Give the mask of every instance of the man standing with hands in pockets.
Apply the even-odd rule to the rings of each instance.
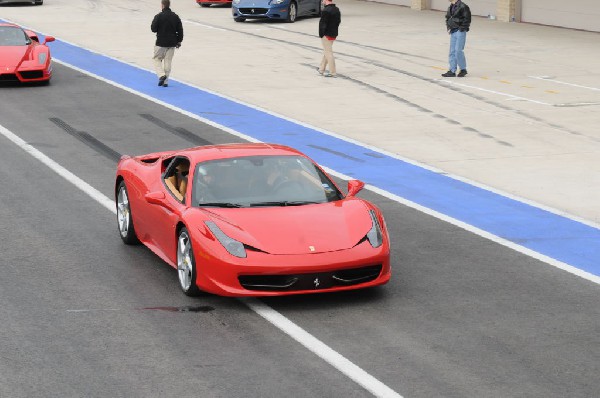
[[[471,22],[471,13],[468,6],[460,0],[449,0],[451,4],[448,9],[446,15],[446,24],[447,30],[450,35],[449,64],[449,70],[441,75],[444,77],[463,77],[467,75],[467,70],[466,59],[464,53],[467,32],[469,31]],[[457,68],[461,70],[457,73]]]
[[[338,28],[341,22],[341,14],[339,8],[334,4],[332,0],[324,0],[325,5],[322,11],[319,23],[319,36],[321,39],[324,52],[320,66],[317,70],[320,75],[327,77],[337,77],[335,62],[332,49],[333,43],[338,35]],[[329,72],[325,74],[325,68],[329,65]]]
[[[178,15],[171,11],[170,6],[170,0],[161,0],[162,11],[155,16],[151,25],[151,31],[155,33],[157,37],[154,49],[154,54],[153,58],[157,75],[159,79],[158,86],[168,87],[168,78],[171,70],[172,60],[175,52],[175,48],[179,48],[183,39],[183,30],[182,23]]]

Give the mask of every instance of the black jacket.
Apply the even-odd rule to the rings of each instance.
[[[156,46],[163,47],[174,47],[183,41],[183,30],[182,23],[178,15],[171,11],[170,8],[164,8],[161,12],[154,17],[151,26],[151,31],[157,34]]]
[[[319,37],[329,36],[330,37],[338,37],[338,28],[341,22],[341,14],[339,8],[334,4],[330,4],[325,6],[321,14],[321,17],[319,23]]]
[[[470,27],[471,19],[471,13],[469,8],[466,4],[459,0],[455,7],[454,12],[452,12],[453,5],[451,4],[448,9],[446,15],[446,26],[449,31],[454,32],[458,30],[468,32]]]

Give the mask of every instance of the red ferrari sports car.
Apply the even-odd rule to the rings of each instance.
[[[53,36],[46,36],[44,42],[40,44],[38,36],[34,32],[23,29],[17,25],[6,23],[0,23],[0,81],[41,82],[48,82],[52,75],[52,63],[50,51],[46,44],[55,40]]]
[[[140,241],[178,271],[179,281],[184,294],[194,295],[202,291],[229,296],[269,296],[349,290],[385,284],[390,278],[390,245],[385,223],[380,210],[371,203],[355,196],[365,184],[355,179],[348,182],[348,194],[344,195],[326,173],[307,156],[289,147],[272,144],[230,144],[226,145],[205,146],[133,157],[123,156],[117,165],[115,193],[119,233],[125,244],[133,244]]]

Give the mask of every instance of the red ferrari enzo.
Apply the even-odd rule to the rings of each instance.
[[[214,4],[227,4],[231,5],[232,1],[233,0],[196,0],[197,4],[201,6],[202,7],[209,7]]]
[[[176,151],[161,152],[135,157],[123,156],[117,166],[115,193],[119,233],[125,244],[133,244],[140,241],[178,271],[179,281],[184,294],[194,295],[202,291],[229,296],[268,296],[350,290],[385,284],[390,278],[390,245],[385,223],[380,210],[371,203],[355,196],[365,184],[355,179],[348,182],[348,195],[344,194],[320,167],[305,155],[289,147],[271,144],[230,144],[198,147]]]
[[[52,63],[50,51],[46,44],[55,40],[53,36],[46,36],[44,42],[40,43],[38,37],[34,32],[23,29],[17,25],[6,23],[0,23],[0,82],[5,81],[36,82],[48,82],[52,75]]]

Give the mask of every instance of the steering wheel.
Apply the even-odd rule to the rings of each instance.
[[[299,189],[302,190],[302,187],[300,183],[294,180],[283,180],[283,181],[279,183],[275,186],[273,188],[273,192],[278,192],[286,190],[291,188],[294,187]]]
[[[210,188],[206,183],[196,181],[194,189],[195,193],[195,198],[196,202],[200,204],[206,202],[214,202],[216,199],[212,193]]]

